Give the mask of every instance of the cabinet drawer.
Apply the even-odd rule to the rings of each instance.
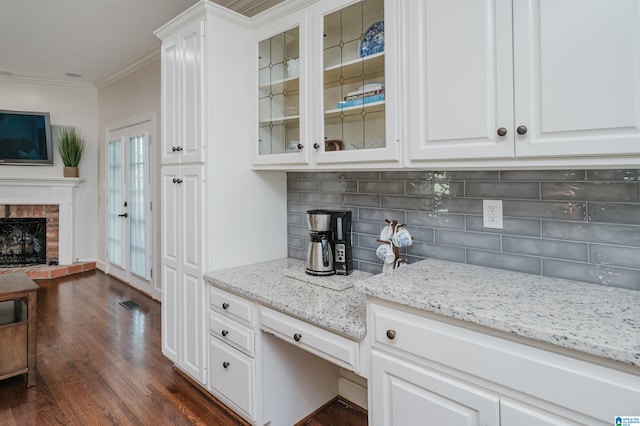
[[[359,347],[358,343],[349,339],[287,315],[261,306],[261,328],[265,331],[271,333],[284,340],[344,368],[359,373]]]
[[[619,413],[633,411],[640,400],[640,383],[637,376],[565,355],[527,345],[504,338],[493,336],[386,306],[369,303],[372,346],[388,351],[394,348],[465,373],[526,394],[547,402],[558,405],[602,421],[608,421]],[[395,332],[392,339],[386,335],[389,330]],[[601,404],[604,396],[608,404]]]
[[[245,418],[253,422],[256,416],[255,381],[255,361],[251,358],[225,344],[214,337],[209,337],[209,387],[211,392],[224,402],[229,404]]]
[[[216,287],[210,286],[209,293],[209,302],[212,309],[225,316],[250,325],[255,325],[255,304],[252,302],[243,298],[220,289]]]
[[[231,320],[215,312],[211,311],[209,313],[209,331],[211,335],[232,346],[252,357],[254,356],[254,331]]]

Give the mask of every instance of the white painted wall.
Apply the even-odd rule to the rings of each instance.
[[[0,109],[45,112],[49,112],[52,126],[63,125],[73,125],[79,129],[86,141],[85,153],[79,165],[80,175],[84,180],[75,191],[74,232],[74,246],[73,259],[88,260],[97,260],[97,238],[99,233],[97,224],[98,184],[98,127],[97,122],[98,114],[97,91],[92,85],[33,81],[6,78],[0,80]],[[0,177],[52,177],[59,178],[63,176],[63,165],[54,145],[54,166],[32,166],[0,165]]]
[[[108,125],[150,113],[155,114],[155,126],[152,137],[152,182],[154,194],[153,228],[152,235],[154,280],[152,284],[154,289],[153,298],[159,298],[161,293],[159,276],[160,254],[160,218],[158,209],[160,197],[158,181],[160,159],[161,77],[160,56],[158,51],[155,59],[151,58],[145,65],[129,72],[98,90],[98,139],[99,143],[98,158],[98,180],[99,184],[97,249],[98,267],[103,270],[106,260],[106,236],[107,228],[105,215],[107,179],[106,170],[106,129]]]

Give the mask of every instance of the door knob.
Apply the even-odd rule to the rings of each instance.
[[[128,213],[124,212],[126,213],[120,214],[119,213],[118,217],[122,217],[126,218],[128,217]]]
[[[316,150],[320,148],[320,145],[318,143],[314,143],[313,147],[315,148],[313,149],[317,149]]]
[[[507,134],[507,129],[503,127],[502,127],[497,130],[497,132],[498,136],[503,137]]]
[[[177,178],[173,178],[172,180],[174,184],[181,184],[183,182],[182,179]]]
[[[518,127],[517,130],[516,130],[519,135],[524,135],[526,134],[528,130],[526,126],[522,125]]]
[[[223,365],[222,363],[224,369],[228,368],[229,364],[230,366],[230,363],[225,361],[224,363],[223,361]]]

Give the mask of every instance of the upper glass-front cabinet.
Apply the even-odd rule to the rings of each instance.
[[[315,161],[321,163],[398,161],[398,138],[396,134],[397,101],[395,97],[398,91],[394,86],[396,61],[391,60],[397,49],[395,18],[398,14],[393,10],[385,10],[385,0],[364,0],[355,2],[335,1],[318,2],[322,31],[322,128],[321,143],[317,150]],[[397,1],[392,1],[389,9],[397,8]],[[392,19],[387,18],[388,11]]]
[[[259,137],[258,156],[269,156],[283,154],[294,156],[301,153],[303,147],[300,136],[300,46],[299,27],[295,27],[260,41],[258,45],[258,72],[259,88],[258,92],[259,116]]]
[[[383,2],[379,0],[368,0],[353,4],[324,16],[323,55],[324,143],[324,151],[356,150],[385,147],[386,143],[385,132],[385,100],[384,45],[384,15]]]
[[[398,59],[397,22],[399,2],[395,0],[323,0],[262,26],[257,30],[258,60],[258,146],[253,165],[276,166],[271,168],[286,168],[277,165],[297,164],[301,167],[334,168],[333,164],[350,163],[355,168],[366,167],[367,163],[399,165],[397,78]]]

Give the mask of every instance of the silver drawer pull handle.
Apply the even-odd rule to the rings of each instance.
[[[295,341],[299,342],[301,340],[302,336],[300,333],[295,333],[293,337]]]
[[[229,364],[230,366],[230,363],[225,361],[224,363],[223,361],[223,365],[222,363],[224,369],[228,368]]]
[[[226,337],[228,335],[229,331],[227,330],[222,330],[221,333],[223,337]]]
[[[396,336],[396,331],[391,329],[390,329],[386,331],[386,335],[388,339],[393,340]]]
[[[228,309],[229,305],[229,304],[225,302],[225,303],[222,304],[222,308],[225,310]]]

